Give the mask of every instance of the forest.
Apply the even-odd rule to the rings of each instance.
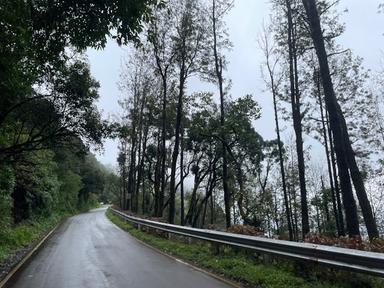
[[[274,139],[265,139],[258,133],[257,120],[261,118],[263,112],[257,100],[260,95],[232,95],[228,69],[227,52],[233,48],[225,19],[236,2],[219,0],[207,1],[185,0],[181,1],[166,1],[164,9],[156,10],[140,34],[140,45],[134,45],[123,65],[119,87],[123,97],[120,104],[124,112],[117,131],[120,142],[119,167],[121,186],[119,206],[134,213],[164,219],[168,222],[195,227],[236,231],[249,226],[260,235],[298,241],[313,237],[375,239],[384,234],[382,203],[383,167],[383,74],[373,72],[363,66],[363,59],[338,43],[346,28],[340,19],[339,1],[321,1],[271,0],[271,15],[262,30],[258,43],[263,55],[260,59],[265,88],[274,108],[274,123],[269,124],[276,131]],[[193,91],[190,82],[206,84],[207,90]],[[315,163],[316,155],[322,154],[322,163]],[[313,141],[321,148],[310,151]]]
[[[148,0],[132,1],[112,0],[46,1],[2,0],[0,7],[0,231],[6,232],[24,221],[57,213],[85,211],[100,202],[116,203],[122,209],[142,216],[194,227],[233,231],[250,227],[263,236],[298,241],[317,235],[331,238],[348,237],[374,240],[384,235],[383,184],[384,121],[383,74],[365,69],[362,58],[337,42],[345,30],[336,1],[322,0],[271,0],[271,12],[257,43],[264,56],[260,60],[265,89],[274,109],[274,122],[269,124],[275,132],[275,139],[264,139],[258,132],[257,121],[264,113],[257,101],[259,95],[232,95],[228,69],[227,51],[234,49],[226,26],[226,17],[236,3],[226,0]],[[91,74],[89,62],[85,54],[87,48],[103,49],[109,38],[130,49],[130,55],[124,60],[119,87],[123,97],[120,101],[124,114],[119,121],[105,120],[97,107],[100,84]],[[105,138],[119,139],[118,167],[114,170],[99,163],[91,151],[102,151]],[[190,92],[192,81],[206,85],[206,90]],[[314,163],[313,153],[323,153],[323,163]],[[308,139],[321,147],[321,151],[311,151]],[[286,125],[293,133],[286,133]]]

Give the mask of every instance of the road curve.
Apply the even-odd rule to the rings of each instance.
[[[105,209],[101,208],[69,218],[54,234],[28,264],[18,273],[7,287],[22,288],[94,288],[105,287],[118,288],[122,287],[137,288],[171,288],[176,287],[189,288],[204,287],[222,288],[230,286],[167,257],[141,244],[127,233],[110,222],[105,215]]]

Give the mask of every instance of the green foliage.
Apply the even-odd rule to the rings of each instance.
[[[76,143],[71,143],[73,138],[81,138],[83,143],[101,146],[108,124],[101,119],[100,113],[94,105],[99,96],[98,92],[99,84],[91,76],[89,67],[86,61],[80,59],[76,59],[56,67],[54,75],[47,74],[43,79],[40,87],[35,83],[29,83],[36,87],[30,94],[19,94],[17,98],[9,96],[10,102],[0,108],[0,153],[0,159],[9,162],[14,161],[20,154],[45,148],[50,149],[68,144],[77,145]]]
[[[33,210],[35,210],[37,214],[42,214],[49,215],[53,211],[58,195],[60,183],[55,172],[56,164],[53,159],[54,153],[46,150],[36,152],[36,159],[34,162],[34,170],[32,176],[32,180],[34,184],[32,188],[27,192],[34,196],[30,197],[33,197],[31,205]]]
[[[1,220],[1,226],[6,227],[13,223],[17,223],[29,219],[34,216],[49,216],[51,213],[58,212],[62,213],[69,212],[73,213],[79,210],[85,211],[93,207],[103,198],[105,203],[109,197],[113,201],[112,190],[116,194],[118,179],[112,172],[106,170],[96,159],[92,154],[82,155],[68,149],[63,149],[56,152],[49,150],[41,150],[25,154],[19,159],[12,164],[13,169],[7,166],[0,167],[1,200],[0,204],[5,215]],[[105,183],[109,183],[109,187],[110,191],[105,187]],[[11,212],[12,207],[13,222],[10,218]],[[103,196],[107,194],[110,196]]]
[[[13,169],[9,166],[0,165],[0,207],[2,214],[0,221],[0,262],[17,250],[27,246],[38,239],[66,216],[98,206],[105,190],[104,183],[111,183],[109,187],[119,181],[113,173],[107,170],[90,154],[84,157],[68,150],[61,150],[56,154],[48,149],[26,154],[25,158],[14,163]],[[13,222],[11,215],[11,207],[13,211]],[[108,177],[114,180],[104,180]],[[87,200],[82,196],[87,194]],[[105,197],[109,199],[110,195]]]
[[[259,119],[261,116],[260,112],[261,110],[257,102],[253,100],[251,95],[246,95],[228,104],[226,115],[225,131],[228,139],[231,139],[231,141],[235,147],[232,148],[239,157],[245,155],[257,165],[261,161],[263,152],[262,149],[264,142],[261,136],[253,129],[252,121]]]
[[[93,103],[98,97],[98,83],[91,77],[88,65],[80,54],[88,47],[101,48],[105,46],[108,36],[113,36],[111,31],[119,43],[126,43],[131,40],[138,41],[138,34],[142,29],[142,21],[149,22],[152,9],[163,2],[157,0],[124,0],[96,1],[92,0],[70,1],[39,1],[5,0],[0,2],[0,157],[0,161],[12,162],[19,154],[44,148],[51,148],[65,143],[70,138],[76,136],[81,137],[84,142],[100,145],[107,127]]]
[[[104,182],[105,184],[104,175],[105,177],[104,171],[101,165],[91,153],[85,157],[84,162],[80,167],[80,174],[82,178],[82,182],[83,186],[79,193],[78,197],[79,199],[78,206],[81,210],[89,208],[88,205],[91,204],[92,206],[96,204],[98,198],[94,195],[101,195],[104,190]]]
[[[53,228],[59,221],[69,214],[59,214],[55,213],[48,217],[36,217],[32,219],[25,221],[21,223],[15,227],[6,229],[0,231],[0,262],[2,261],[15,251],[21,248],[26,247],[33,242],[38,240],[43,235]]]
[[[13,171],[9,166],[1,165],[0,163],[0,209],[1,213],[0,222],[0,231],[5,231],[9,227],[11,215],[11,199],[10,195],[15,183],[15,179]]]
[[[82,184],[82,180],[81,176],[77,174],[70,170],[65,170],[67,171],[62,172],[60,176],[59,175],[60,181],[60,186],[58,203],[55,205],[62,211],[76,212],[78,200],[78,195],[83,186]]]
[[[54,153],[48,150],[40,150],[23,156],[18,162],[14,162],[13,165],[16,181],[15,186],[12,192],[13,204],[13,212],[14,220],[16,223],[27,219],[33,215],[48,215],[53,211],[57,198],[59,183],[55,172],[56,164],[53,159]]]
[[[103,191],[99,198],[100,202],[109,203],[118,203],[120,195],[120,178],[114,173],[112,171],[106,170],[105,180],[104,187]]]

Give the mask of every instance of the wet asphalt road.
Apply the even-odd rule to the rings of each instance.
[[[131,236],[114,225],[105,217],[105,209],[101,208],[90,212],[72,217],[63,224],[15,278],[8,287],[21,288],[69,288],[86,287],[93,288],[106,287],[149,288],[153,287],[160,288],[166,287],[199,288],[211,287],[216,288],[231,287],[219,281],[165,256],[141,244]]]

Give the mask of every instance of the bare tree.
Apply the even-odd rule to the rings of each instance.
[[[272,59],[274,52],[274,47],[270,45],[270,41],[269,36],[271,33],[267,29],[269,28],[264,28],[264,32],[261,39],[260,44],[261,48],[264,53],[265,57],[265,64],[267,69],[267,73],[269,78],[265,79],[266,85],[270,90],[272,94],[273,100],[274,114],[275,120],[275,126],[279,156],[279,161],[281,177],[284,200],[285,210],[286,217],[289,235],[289,239],[293,241],[293,232],[291,220],[291,214],[289,204],[288,193],[287,189],[284,162],[283,150],[281,138],[280,134],[280,130],[278,112],[278,99],[279,87],[281,83],[282,74],[277,74],[276,69],[277,71],[278,58]]]

